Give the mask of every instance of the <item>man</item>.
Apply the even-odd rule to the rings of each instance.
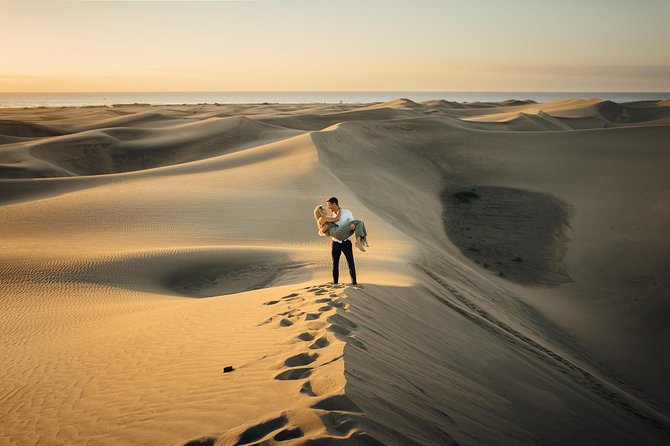
[[[339,260],[343,252],[348,264],[350,277],[352,281],[352,285],[358,285],[356,277],[355,263],[354,262],[352,244],[348,237],[343,240],[339,240],[332,236],[332,251],[331,249],[333,264],[332,272],[333,278],[333,283],[338,283],[339,277]],[[335,222],[340,228],[353,220],[353,215],[350,210],[340,208],[337,197],[332,197],[327,200],[328,207],[335,215],[340,209],[340,218]],[[355,225],[351,223],[351,229],[355,231]]]

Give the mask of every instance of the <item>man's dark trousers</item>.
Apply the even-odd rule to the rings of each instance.
[[[351,241],[347,239],[341,243],[333,241],[332,243],[333,275],[333,282],[338,284],[339,276],[339,262],[341,253],[344,253],[346,259],[349,267],[349,273],[353,284],[357,284],[355,266]]]

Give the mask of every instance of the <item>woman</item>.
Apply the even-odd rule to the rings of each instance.
[[[369,247],[367,240],[367,235],[364,222],[361,220],[353,220],[340,228],[335,222],[339,220],[341,208],[331,218],[332,212],[321,203],[314,210],[314,216],[320,235],[333,237],[339,240],[343,240],[355,233],[356,239],[355,246],[362,251],[366,251],[365,247]],[[355,225],[355,229],[351,230],[351,225]]]

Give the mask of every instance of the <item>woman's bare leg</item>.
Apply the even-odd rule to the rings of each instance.
[[[320,206],[317,206],[314,210],[314,218],[316,222],[317,228],[320,232],[325,222],[324,223],[323,219],[325,216]]]
[[[362,236],[356,235],[356,239],[355,246],[362,251],[364,252],[367,250],[364,248],[364,244],[361,237]]]

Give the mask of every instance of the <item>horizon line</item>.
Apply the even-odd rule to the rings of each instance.
[[[405,93],[670,93],[670,90],[126,90],[111,91],[99,90],[69,90],[65,91],[0,91],[0,94],[33,94],[56,93],[358,93],[392,93],[396,92]]]

